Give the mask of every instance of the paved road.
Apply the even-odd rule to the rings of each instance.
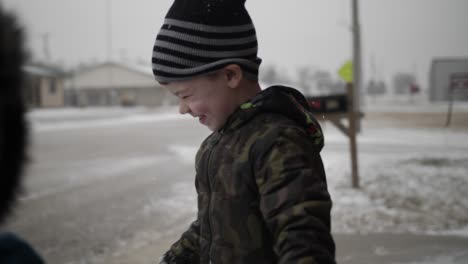
[[[132,122],[68,129],[49,129],[32,133],[31,158],[25,192],[22,197],[20,206],[6,228],[16,232],[32,242],[49,263],[151,263],[150,259],[156,259],[180,233],[194,215],[196,204],[193,187],[193,152],[209,131],[195,127],[192,120],[175,121],[167,120],[163,122]],[[439,259],[444,263],[468,263],[468,256],[462,251],[468,248],[468,239],[464,238],[381,234],[361,235],[344,235],[336,234],[339,262],[345,263],[425,263],[426,258]],[[343,147],[331,144],[330,151],[343,151]],[[451,256],[459,257],[449,261],[445,262]]]
[[[195,149],[209,131],[202,130],[192,131],[193,122],[128,122],[122,125],[112,125],[101,127],[86,127],[78,129],[68,129],[50,130],[34,133],[31,148],[31,159],[26,186],[26,193],[22,196],[20,207],[10,222],[8,228],[18,232],[34,244],[50,263],[107,263],[106,257],[142,246],[170,233],[176,226],[185,225],[192,215],[196,202],[180,200],[189,195],[178,195],[180,191],[193,192],[193,166],[181,156],[183,150],[173,151],[180,146],[191,146]],[[189,209],[169,213],[168,208],[180,208],[185,205]]]

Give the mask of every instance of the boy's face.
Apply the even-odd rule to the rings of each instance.
[[[179,110],[180,114],[189,114],[199,119],[200,123],[206,126],[212,131],[218,131],[226,122],[228,117],[234,112],[238,105],[236,103],[234,99],[233,89],[228,86],[226,77],[222,71],[209,76],[201,76],[193,79],[182,81],[172,82],[164,85],[172,93],[179,98]]]

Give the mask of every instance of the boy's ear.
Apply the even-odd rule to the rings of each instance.
[[[227,79],[227,83],[230,89],[231,88],[235,88],[239,86],[243,77],[243,73],[241,67],[235,64],[228,64],[224,69]]]

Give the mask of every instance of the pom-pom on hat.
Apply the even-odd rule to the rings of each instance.
[[[164,23],[157,35],[153,50],[152,61],[153,72],[157,81],[163,83],[190,79],[196,76],[210,73],[220,69],[229,64],[236,64],[241,67],[246,78],[253,80],[258,80],[258,69],[262,59],[257,57],[258,47],[255,28],[245,6],[245,0],[175,0],[165,18]]]

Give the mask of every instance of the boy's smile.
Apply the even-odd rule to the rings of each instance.
[[[223,71],[207,76],[201,76],[193,79],[168,83],[164,85],[172,93],[179,98],[179,110],[180,114],[189,114],[198,119],[200,123],[206,126],[212,131],[216,131],[222,128],[226,122],[228,117],[234,112],[238,105],[235,99],[235,96],[232,89],[228,86],[228,82],[226,76]]]

